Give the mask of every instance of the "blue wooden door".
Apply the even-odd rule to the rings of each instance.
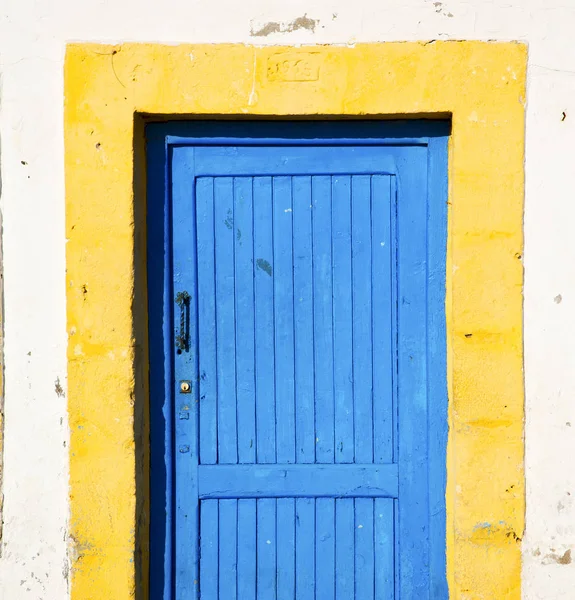
[[[373,600],[446,598],[444,510],[446,414],[444,315],[446,200],[446,127],[420,124],[419,137],[409,136],[416,126],[365,124],[249,125],[224,126],[190,125],[173,133],[157,126],[149,140],[150,169],[166,168],[164,220],[151,208],[151,228],[164,221],[163,338],[150,338],[161,350],[152,350],[152,392],[155,388],[153,360],[162,360],[164,401],[161,405],[163,428],[152,423],[152,590],[156,597],[177,600]],[[150,185],[150,202],[162,186],[160,177]],[[162,487],[154,477],[154,467],[165,475]],[[155,451],[158,435],[163,437],[162,451]],[[166,518],[154,516],[161,502]]]

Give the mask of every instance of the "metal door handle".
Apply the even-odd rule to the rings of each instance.
[[[191,297],[189,293],[185,291],[178,293],[175,298],[175,302],[180,308],[180,317],[179,332],[176,333],[175,340],[176,349],[178,354],[189,351],[189,321],[190,303]]]

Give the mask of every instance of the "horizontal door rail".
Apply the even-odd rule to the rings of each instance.
[[[307,464],[245,465],[199,465],[198,470],[199,499],[277,498],[296,497],[326,497],[330,498],[349,497],[359,498],[363,497],[398,498],[398,464],[376,464],[372,465],[344,464]]]

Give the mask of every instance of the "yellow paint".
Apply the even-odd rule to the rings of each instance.
[[[65,105],[68,326],[69,330],[68,373],[71,438],[71,493],[72,600],[123,600],[135,597],[135,590],[146,578],[146,508],[143,498],[136,502],[136,482],[143,481],[137,495],[145,495],[145,411],[147,395],[145,313],[144,239],[141,232],[144,197],[143,162],[143,115],[180,118],[206,115],[251,116],[437,116],[453,115],[449,162],[450,194],[447,293],[449,416],[447,514],[448,577],[452,599],[520,599],[520,544],[524,523],[522,326],[522,225],[526,46],[512,43],[438,42],[433,43],[388,43],[345,47],[257,48],[240,45],[70,45],[67,52],[65,71]]]

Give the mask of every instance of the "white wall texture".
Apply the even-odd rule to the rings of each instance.
[[[66,386],[65,270],[63,126],[63,61],[66,41],[231,42],[266,44],[333,43],[442,39],[521,40],[529,43],[526,173],[525,246],[525,337],[527,528],[524,540],[523,598],[530,600],[575,600],[575,565],[564,552],[575,548],[575,470],[570,459],[575,455],[575,244],[575,154],[572,150],[575,128],[575,0],[293,0],[245,0],[240,3],[229,0],[4,0],[0,5],[0,162],[5,288],[5,383],[4,526],[0,563],[0,600],[65,600],[68,596],[66,544],[68,509],[68,435],[65,392]],[[252,35],[270,21],[287,24],[304,15],[317,21],[314,31],[305,29],[262,36]]]

